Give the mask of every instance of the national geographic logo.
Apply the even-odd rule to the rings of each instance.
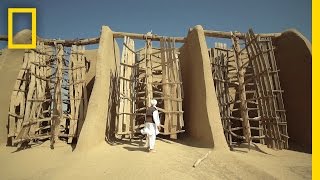
[[[37,38],[36,32],[37,28],[36,27],[36,8],[8,8],[8,49],[35,49],[36,47],[36,36]],[[31,27],[32,31],[32,39],[31,44],[14,44],[13,41],[13,14],[15,13],[31,13],[32,21]]]

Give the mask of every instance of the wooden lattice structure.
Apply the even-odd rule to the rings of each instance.
[[[66,99],[66,104],[68,104],[68,110],[67,115],[68,113],[69,127],[69,138],[68,142],[71,144],[72,138],[79,135],[77,131],[78,123],[80,121],[84,121],[86,114],[88,100],[87,96],[86,79],[85,81],[86,69],[86,63],[84,55],[85,50],[84,46],[79,46],[73,45],[71,49],[71,53],[69,61],[68,75],[69,95],[68,99]]]
[[[50,108],[51,98],[47,96],[50,82],[50,69],[48,66],[49,61],[47,56],[45,54],[45,48],[43,43],[37,45],[36,51],[28,50],[25,53],[22,67],[18,75],[11,97],[11,101],[9,111],[8,132],[9,144],[13,144],[23,139],[38,139],[42,138],[40,134],[46,134],[48,129],[50,129],[50,124],[47,122],[50,121]]]
[[[158,107],[160,114],[160,119],[162,128],[160,133],[164,135],[170,135],[170,138],[175,139],[177,138],[177,133],[184,132],[183,128],[184,126],[182,104],[183,94],[179,59],[178,58],[178,49],[176,48],[174,39],[164,38],[160,38],[160,48],[153,48],[151,39],[145,38],[145,48],[135,52],[133,40],[125,37],[120,66],[120,74],[119,78],[120,84],[120,101],[118,107],[118,114],[116,135],[128,135],[131,137],[140,128],[144,126],[145,115],[146,109],[150,104],[151,99],[156,99],[158,102]]]
[[[288,138],[285,113],[280,84],[276,62],[273,50],[272,42],[270,37],[262,37],[256,36],[251,30],[242,41],[236,35],[231,35],[232,48],[228,49],[226,44],[216,43],[216,47],[209,50],[209,55],[211,60],[213,76],[215,84],[215,89],[219,104],[222,123],[227,141],[231,147],[235,144],[244,140],[249,144],[253,141],[265,144],[269,147],[279,149],[288,148]]]
[[[271,38],[260,38],[254,34],[250,29],[246,36],[245,42],[248,55],[252,65],[255,78],[255,82],[257,87],[258,102],[258,106],[261,113],[261,120],[263,127],[265,136],[265,141],[268,147],[280,149],[284,148],[288,148],[288,138],[286,117],[285,112],[282,95],[283,90],[281,89],[279,75],[279,69],[277,69],[276,62],[274,54],[274,47],[273,49]]]
[[[247,34],[236,32],[232,33],[204,30],[204,35],[219,38],[226,38],[230,40],[231,47],[228,48],[226,44],[216,43],[215,47],[209,50],[209,56],[211,61],[213,78],[224,132],[230,147],[237,143],[245,141],[250,146],[250,142],[259,142],[278,149],[288,148],[288,138],[286,118],[282,95],[283,91],[280,85],[279,76],[271,37],[276,37],[280,34],[254,34],[251,29]],[[8,117],[8,144],[18,144],[50,138],[52,147],[59,137],[63,137],[70,143],[77,138],[85,118],[88,104],[86,77],[86,73],[88,69],[85,56],[85,45],[99,43],[100,37],[70,40],[60,40],[40,39],[36,49],[26,51],[23,60],[23,64],[19,73],[12,93]],[[116,89],[110,94],[115,107],[116,118],[107,120],[115,123],[114,131],[108,133],[120,138],[124,137],[131,138],[144,126],[146,109],[150,104],[151,99],[157,99],[160,113],[161,129],[160,133],[176,140],[178,134],[184,132],[184,125],[182,104],[183,100],[183,93],[180,63],[178,56],[179,50],[176,46],[176,42],[185,43],[187,39],[183,37],[168,37],[155,35],[150,33],[144,34],[117,32],[112,32],[114,38],[123,38],[124,40],[120,62],[117,66],[112,82]],[[143,40],[145,44],[144,48],[135,51],[135,39]],[[154,47],[154,41],[159,41],[159,47]]]
[[[73,138],[77,138],[77,122],[84,120],[87,104],[85,77],[86,69],[83,46],[72,46],[71,53],[68,51],[69,49],[60,44],[49,46],[45,46],[43,42],[38,42],[36,50],[26,50],[23,61],[22,67],[18,75],[13,92],[12,92],[8,118],[8,144],[13,145],[21,143],[46,139],[51,139],[53,144],[59,136],[69,138],[67,142],[71,143]]]
[[[124,37],[124,44],[122,52],[121,60],[120,64],[119,87],[120,96],[118,108],[118,114],[116,122],[116,135],[129,135],[132,137],[135,127],[135,120],[134,122],[135,117],[141,114],[134,114],[135,107],[134,98],[135,100],[134,85],[134,75],[135,65],[134,67],[135,62],[136,54],[134,50],[134,41],[128,37]]]

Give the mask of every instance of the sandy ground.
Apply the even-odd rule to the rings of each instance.
[[[36,145],[31,148],[15,152],[17,148],[9,147],[0,147],[0,160],[2,167],[0,170],[1,179],[15,180],[18,179],[46,179],[50,180],[71,179],[161,179],[311,179],[311,154],[308,154],[285,150],[279,151],[272,150],[261,145],[249,152],[246,148],[240,147],[231,152],[222,152],[214,151],[203,161],[195,168],[192,167],[195,161],[207,153],[210,149],[195,147],[171,141],[157,139],[157,153],[148,153],[144,151],[143,143],[135,140],[132,144],[126,141],[113,146],[103,143],[87,152],[72,152],[72,147],[62,142],[57,143],[54,150],[50,150],[48,141],[40,145]]]

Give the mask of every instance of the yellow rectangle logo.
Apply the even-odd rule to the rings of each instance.
[[[8,8],[8,49],[35,49],[36,47],[36,29],[37,31],[36,24],[36,8]],[[31,28],[32,33],[31,37],[32,39],[31,44],[14,44],[13,41],[13,14],[16,13],[31,13],[32,21]]]

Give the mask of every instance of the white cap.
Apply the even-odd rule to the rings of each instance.
[[[157,102],[157,100],[153,99],[151,101],[151,106],[156,106]]]

